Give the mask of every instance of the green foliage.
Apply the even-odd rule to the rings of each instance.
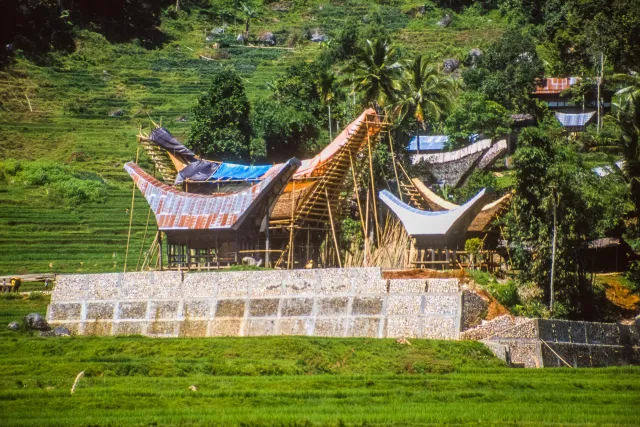
[[[511,111],[523,112],[529,110],[530,95],[535,88],[536,80],[544,77],[544,66],[538,56],[533,38],[516,29],[510,29],[503,34],[501,38],[492,44],[478,60],[477,67],[466,69],[463,73],[464,82],[470,90],[483,92],[490,100],[495,101]]]
[[[544,1],[511,1],[513,6],[521,10],[530,21],[540,26],[541,30],[540,38],[545,41],[545,47],[551,54],[544,58],[550,61],[550,67],[560,74],[570,73],[576,76],[585,72],[593,75],[594,69],[599,63],[601,53],[606,55],[607,61],[617,70],[634,69],[640,60],[640,9],[636,0],[546,0]]]
[[[628,282],[631,286],[630,287],[633,292],[640,292],[640,261],[636,260],[630,263],[629,268],[625,276]]]
[[[482,244],[483,244],[481,239],[476,237],[476,238],[467,239],[465,243],[464,250],[472,254],[477,254],[482,248]]]
[[[364,241],[362,225],[361,221],[348,217],[342,221],[340,228],[340,241],[342,247],[348,250],[353,246],[359,247]]]
[[[514,280],[498,281],[495,277],[488,273],[477,270],[469,270],[468,273],[471,278],[475,283],[483,288],[493,296],[499,303],[507,308],[512,312],[519,310],[521,306],[521,301],[518,292],[518,285]]]
[[[313,144],[318,133],[316,126],[316,119],[311,113],[277,101],[268,99],[260,99],[255,102],[252,117],[254,132],[264,141],[267,157],[270,161],[277,162],[283,161],[293,157],[304,158],[313,153]]]
[[[273,87],[273,98],[284,105],[313,114],[319,114],[321,107],[321,93],[319,89],[319,84],[321,72],[316,65],[305,62],[296,62],[287,68],[283,74],[279,78],[275,80]]]
[[[507,233],[512,249],[511,255],[516,269],[520,270],[519,279],[521,283],[534,283],[544,289],[549,299],[550,273],[552,258],[552,241],[554,230],[557,234],[554,284],[555,290],[554,295],[569,313],[587,318],[593,315],[594,307],[590,306],[591,291],[580,253],[587,241],[600,236],[615,223],[619,223],[625,213],[611,210],[611,206],[624,206],[624,201],[618,198],[619,194],[608,187],[615,183],[601,181],[583,162],[582,156],[564,138],[554,135],[551,129],[528,128],[521,133],[518,142],[519,148],[514,157],[516,193],[512,201],[511,210],[506,217]],[[557,225],[554,229],[554,217]]]
[[[74,177],[69,179],[52,183],[50,187],[50,195],[54,201],[65,202],[74,205],[91,202],[101,202],[105,200],[106,196],[106,186],[102,182],[91,180],[79,179]]]
[[[53,0],[26,0],[22,1],[3,1],[0,5],[0,24],[2,28],[0,35],[0,67],[8,61],[12,50],[20,50],[28,57],[38,60],[44,59],[47,52],[51,50],[71,51],[73,47],[72,27],[69,18],[69,14],[64,12],[60,6],[60,2]],[[11,45],[13,49],[7,49],[6,45]]]
[[[28,299],[32,301],[38,300],[42,300],[43,301],[47,299],[45,294],[41,292],[35,291],[34,292],[30,292],[28,295]]]
[[[382,107],[393,104],[395,97],[395,86],[402,70],[396,47],[389,44],[386,40],[376,39],[372,41],[367,39],[364,49],[360,49],[353,60],[343,71],[354,85],[353,90],[361,97],[363,105]]]
[[[452,190],[453,201],[458,204],[464,204],[476,195],[480,190],[487,188],[496,189],[497,185],[497,179],[492,172],[484,170],[475,169],[462,186],[456,189]]]
[[[55,202],[65,204],[72,204],[76,205],[89,202],[103,202],[106,197],[106,185],[103,180],[93,173],[81,173],[75,172],[68,166],[47,160],[27,161],[19,162],[12,159],[7,159],[2,166],[5,175],[13,182],[27,186],[42,186],[46,188],[50,198]]]
[[[426,59],[419,55],[405,65],[403,77],[400,81],[395,112],[398,116],[401,123],[408,119],[417,121],[425,131],[427,122],[439,122],[442,116],[449,112],[453,104],[453,97],[456,90],[456,84],[451,78],[441,75],[436,69],[429,65]]]
[[[206,157],[224,161],[247,161],[249,157],[250,139],[251,141],[250,106],[240,75],[230,68],[225,68],[213,74],[208,93],[200,97],[197,104],[193,110],[194,119],[191,125],[187,145],[195,151]]]
[[[489,138],[503,137],[509,133],[512,122],[509,112],[502,106],[499,103],[489,100],[484,94],[476,92],[465,92],[458,99],[451,113],[447,118],[445,124],[445,132],[450,138],[450,144],[452,149],[457,149],[468,145],[470,136],[476,134],[481,134]]]

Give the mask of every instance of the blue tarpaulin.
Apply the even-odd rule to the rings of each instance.
[[[417,150],[426,151],[440,151],[444,150],[446,144],[449,138],[445,135],[433,135],[431,136],[421,135],[419,136],[415,136],[409,141],[408,151],[419,151]]]
[[[270,165],[262,166],[249,166],[226,163],[222,163],[218,169],[211,175],[210,180],[247,180],[258,179],[268,171],[271,167]]]
[[[415,136],[411,139],[407,148],[408,152],[427,151],[444,151],[449,138],[447,135],[420,135],[419,136]],[[473,143],[478,140],[479,136],[478,134],[474,134],[469,137],[469,142]]]

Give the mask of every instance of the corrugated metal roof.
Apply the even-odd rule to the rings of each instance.
[[[567,78],[545,78],[542,85],[537,86],[534,92],[536,94],[558,94],[569,88],[573,85],[579,82],[581,78],[577,77],[571,77]]]
[[[594,112],[573,114],[556,112],[555,114],[559,122],[566,128],[582,128],[592,119],[595,114],[595,110]]]
[[[147,173],[135,163],[131,162],[125,165],[125,169],[130,175],[146,199],[155,215],[159,230],[203,230],[226,229],[237,230],[245,219],[266,195],[273,195],[273,204],[301,162],[294,158],[281,166],[277,172],[271,174],[259,183],[236,193],[217,195],[206,195],[187,193],[180,191],[161,182]]]

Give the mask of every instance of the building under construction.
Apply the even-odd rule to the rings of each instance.
[[[356,189],[362,170],[372,169],[372,149],[386,123],[373,109],[368,109],[342,131],[332,142],[313,158],[301,161],[293,158],[284,164],[257,166],[249,166],[218,162],[199,158],[163,128],[157,127],[148,135],[139,135],[139,142],[151,158],[164,183],[145,172],[137,164],[127,164],[125,168],[145,197],[155,215],[159,231],[155,246],[162,252],[162,232],[166,235],[168,268],[213,268],[238,262],[247,255],[268,265],[286,268],[303,267],[309,263],[328,266],[341,264],[338,246],[338,227],[346,211],[347,195]],[[372,196],[373,214],[378,215]]]

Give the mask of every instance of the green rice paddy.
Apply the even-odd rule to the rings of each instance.
[[[292,337],[173,339],[155,339],[139,337],[74,337],[44,338],[32,333],[7,331],[6,325],[32,311],[44,313],[48,299],[20,300],[0,298],[0,425],[23,426],[133,426],[164,425],[311,426],[376,425],[419,426],[439,424],[485,426],[553,426],[636,425],[640,416],[640,367],[595,369],[509,369],[480,343],[425,340],[411,340],[411,345],[402,345],[393,340]],[[73,395],[69,392],[79,372],[84,372]]]

